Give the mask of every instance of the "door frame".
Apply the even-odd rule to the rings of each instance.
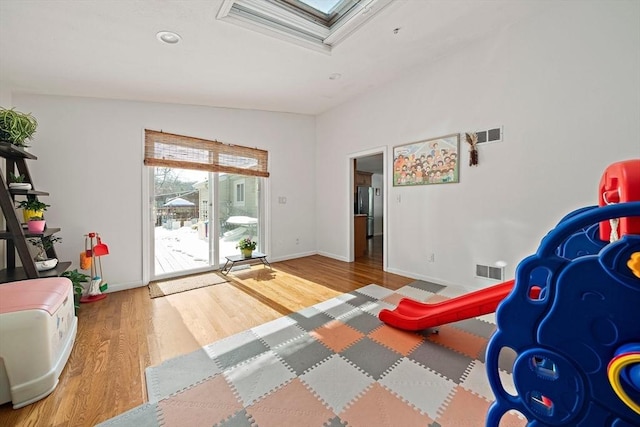
[[[383,271],[388,271],[388,240],[387,236],[388,212],[388,198],[389,178],[387,155],[388,157],[388,150],[386,146],[381,146],[349,154],[348,159],[348,200],[348,227],[349,231],[348,236],[349,247],[348,254],[348,262],[354,262],[355,258],[354,253],[354,203],[355,203],[353,190],[355,183],[354,179],[355,171],[354,160],[359,158],[366,157],[377,154],[382,154],[383,158],[383,175],[382,179],[383,185],[382,191],[383,215],[383,226],[382,230],[383,240]]]
[[[155,227],[155,218],[152,214],[152,208],[153,200],[151,200],[150,189],[153,184],[153,178],[149,171],[148,167],[143,165],[141,169],[142,181],[142,254],[141,260],[142,264],[142,282],[144,286],[150,284],[151,270],[150,260],[155,260],[153,246],[154,242],[151,242],[152,234],[150,231],[152,224],[151,222],[153,217],[153,224]],[[144,129],[142,132],[142,158],[144,158]]]

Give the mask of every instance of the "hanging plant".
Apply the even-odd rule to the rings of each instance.
[[[26,146],[26,141],[31,139],[36,130],[38,124],[35,118],[29,113],[22,113],[12,108],[10,109],[0,108],[0,141],[5,141],[20,147]]]
[[[478,166],[478,154],[477,145],[478,139],[476,133],[466,133],[466,140],[470,145],[470,155],[469,166]]]

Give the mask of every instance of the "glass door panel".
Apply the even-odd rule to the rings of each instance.
[[[226,261],[225,256],[239,255],[240,251],[236,246],[241,239],[249,237],[258,242],[257,251],[261,250],[262,235],[260,207],[261,203],[260,190],[261,178],[249,176],[220,173],[217,178],[217,198],[219,225],[219,261],[222,265]]]
[[[215,248],[211,241],[211,210],[210,203],[212,190],[209,185],[211,173],[205,172],[172,168],[154,167],[151,172],[153,176],[154,223],[153,234],[154,267],[152,276],[157,279],[208,270],[218,265],[212,254]]]

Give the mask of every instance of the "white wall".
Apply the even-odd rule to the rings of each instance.
[[[63,242],[56,247],[59,259],[74,261],[72,268],[78,267],[79,253],[84,247],[84,233],[98,231],[111,252],[103,260],[104,279],[108,282],[112,291],[141,285],[143,268],[142,241],[142,215],[148,204],[142,198],[143,160],[143,130],[147,128],[269,150],[269,170],[271,175],[267,181],[269,246],[265,249],[272,261],[315,253],[315,201],[313,190],[315,179],[315,164],[311,155],[315,142],[315,120],[311,116],[243,110],[78,98],[13,94],[13,102],[18,109],[32,112],[40,123],[30,151],[39,157],[29,165],[37,189],[49,192],[47,218],[50,225],[62,227]],[[278,197],[286,197],[287,204],[277,204]],[[296,236],[301,242],[296,245]]]
[[[0,83],[0,105],[4,108],[11,108],[12,104],[11,103],[11,92],[9,87],[2,83]]]
[[[620,160],[640,157],[640,2],[549,2],[549,13],[516,25],[436,63],[419,67],[372,93],[319,116],[317,122],[316,165],[333,165],[333,169],[317,167],[319,187],[317,193],[317,235],[319,252],[343,260],[349,254],[349,211],[338,207],[349,205],[348,155],[378,146],[387,146],[391,157],[393,146],[458,132],[472,131],[490,126],[504,126],[505,142],[481,146],[479,167],[468,167],[468,145],[462,139],[460,183],[414,187],[391,187],[391,165],[385,174],[388,209],[385,216],[389,271],[417,278],[478,288],[495,283],[474,277],[474,264],[507,260],[507,276],[512,277],[518,262],[535,251],[541,239],[564,215],[579,207],[596,204],[599,178],[607,165]],[[435,254],[435,262],[427,262],[430,253]]]

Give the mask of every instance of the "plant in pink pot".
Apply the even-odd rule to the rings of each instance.
[[[42,233],[43,233],[45,228],[46,222],[43,217],[39,217],[35,216],[30,218],[27,225],[29,233],[37,234]]]

